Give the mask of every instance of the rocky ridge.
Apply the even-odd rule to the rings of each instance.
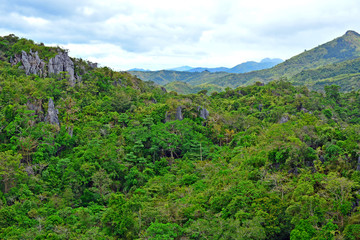
[[[70,85],[73,86],[77,83],[81,81],[81,77],[85,72],[85,66],[80,66],[81,71],[75,71],[75,64],[73,60],[69,57],[67,51],[59,51],[57,55],[49,60],[47,64],[44,60],[40,59],[38,51],[34,52],[30,49],[29,53],[22,51],[14,56],[10,58],[10,62],[13,66],[21,62],[20,68],[25,70],[26,75],[34,74],[43,77],[58,75],[62,72],[67,72],[68,74]],[[92,69],[97,68],[97,63],[87,62],[88,67]]]

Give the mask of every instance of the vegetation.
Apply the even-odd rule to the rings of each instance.
[[[172,82],[170,83],[169,83],[164,86],[168,91],[172,91],[176,92],[180,94],[187,94],[196,93],[200,91],[205,91],[210,94],[210,93],[223,91],[223,88],[213,84],[205,84],[197,85],[193,86],[186,83],[180,82]]]
[[[164,85],[174,81],[181,81],[193,86],[201,84],[211,84],[223,87],[230,87],[234,88],[253,84],[259,81],[265,83],[282,78],[294,79],[292,81],[297,84],[308,85],[311,89],[322,90],[324,85],[338,84],[342,86],[342,91],[351,91],[353,87],[358,90],[360,86],[356,83],[359,76],[345,75],[344,74],[354,73],[358,68],[358,64],[360,55],[360,35],[353,31],[348,31],[346,34],[329,42],[304,52],[285,61],[271,68],[257,71],[240,74],[223,73],[211,73],[207,72],[195,73],[168,71],[146,72],[135,72],[136,75],[147,81],[153,81],[158,84]],[[330,68],[331,76],[326,74]],[[349,80],[352,83],[346,84]],[[354,61],[348,61],[355,59]]]
[[[359,239],[360,233],[359,193],[360,187],[360,90],[341,94],[339,85],[327,86],[324,93],[310,91],[304,86],[294,86],[285,81],[274,81],[264,85],[260,83],[234,89],[226,88],[223,92],[207,95],[206,89],[196,94],[182,95],[163,91],[150,82],[144,82],[127,73],[115,72],[108,68],[92,69],[82,75],[82,81],[71,88],[66,78],[41,78],[35,75],[26,76],[21,69],[1,60],[0,74],[0,239],[7,239]],[[61,125],[53,125],[44,121],[50,97],[55,103]],[[207,119],[201,118],[198,111],[204,107],[211,113]],[[179,106],[182,110],[183,120],[172,120]]]

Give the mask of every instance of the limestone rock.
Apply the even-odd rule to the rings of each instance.
[[[49,75],[53,74],[57,75],[61,72],[68,72],[69,76],[70,84],[72,86],[74,86],[76,82],[74,67],[74,64],[66,52],[60,52],[59,54],[49,60],[48,69],[48,71]]]
[[[355,170],[360,171],[360,157],[359,155],[357,165],[357,169]]]
[[[40,77],[44,77],[46,76],[45,69],[45,62],[41,60],[39,56],[38,57],[38,52],[33,53],[31,49],[29,53],[27,53],[23,51],[19,54],[15,55],[14,57],[10,59],[10,63],[13,65],[19,64],[17,63],[21,62],[22,63],[22,67],[25,71],[26,75],[35,74],[39,75]]]
[[[51,124],[60,126],[58,125],[60,125],[58,117],[58,110],[55,108],[53,100],[50,98],[49,97],[48,107],[47,116],[46,114],[45,121],[50,123]]]
[[[29,100],[28,101],[26,105],[30,111],[31,110],[35,112],[31,114],[32,116],[37,115],[39,120],[42,121],[44,120],[44,110],[42,106],[42,102],[39,100],[34,102],[34,103]]]
[[[181,120],[179,121],[183,120],[182,110],[181,106],[178,106],[176,112],[176,120]]]
[[[209,111],[205,108],[201,108],[203,107],[198,106],[198,110],[200,114],[200,118],[204,118],[202,119],[207,120],[207,119],[209,115]]]
[[[290,119],[291,118],[287,115],[283,115],[285,116],[282,116],[279,122],[280,124],[288,122]]]

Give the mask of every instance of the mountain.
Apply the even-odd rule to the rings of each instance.
[[[338,63],[360,57],[360,35],[354,31],[347,31],[344,35],[326,43],[297,55],[270,68],[261,70],[238,74],[234,73],[215,72],[211,73],[205,71],[200,73],[196,72],[192,73],[184,72],[165,72],[161,71],[144,73],[136,72],[131,72],[148,81],[153,81],[159,84],[166,84],[175,81],[181,81],[193,85],[208,83],[224,87],[234,87],[246,85],[254,83],[258,81],[266,83],[281,78],[290,78],[296,74],[304,70],[314,69],[325,66],[329,64]],[[264,60],[263,64],[267,64],[267,60]],[[252,65],[251,61],[248,65]]]
[[[221,77],[215,81],[210,80],[209,83],[217,84],[221,86],[229,86],[234,87],[246,84],[250,84],[256,82],[256,81],[267,82],[284,77],[290,78],[292,76],[306,69],[312,69],[324,66],[328,64],[336,63],[357,58],[360,57],[360,35],[354,31],[347,31],[344,35],[310,50],[306,51],[287,60],[269,69],[262,70],[243,74],[233,74]]]
[[[188,66],[178,67],[180,68],[166,69],[169,71],[176,71],[195,72],[202,72],[207,71],[212,73],[217,72],[239,73],[243,73],[258,70],[269,68],[270,68],[284,61],[281,59],[276,58],[272,59],[268,58],[264,58],[266,59],[261,60],[261,62],[250,61],[239,64],[232,68],[220,67],[209,68],[203,67],[199,67],[193,68]],[[138,71],[136,70],[128,70],[131,71]]]
[[[194,68],[190,67],[191,66],[183,66],[181,67],[174,68],[170,69],[166,69],[169,71],[188,71]]]
[[[213,72],[211,73],[216,72],[227,72],[228,70],[228,68],[224,67],[211,68],[197,67],[198,68],[193,68],[187,71],[190,72],[202,72],[204,71]]]
[[[258,63],[258,62],[250,61],[240,64],[232,68],[227,70],[226,72],[231,73],[244,73],[259,70],[270,68],[284,61],[282,59],[274,58],[276,59],[265,58]]]
[[[151,70],[139,68],[133,68],[126,71],[129,71],[127,72],[134,71],[145,71],[143,72],[151,71]]]
[[[146,82],[126,72],[116,72],[107,67],[97,67],[95,63],[69,56],[67,51],[58,47],[49,47],[11,35],[0,38],[0,239],[185,239],[247,239],[270,240],[305,239],[359,239],[360,139],[360,92],[340,93],[337,85],[326,86],[325,93],[310,91],[304,86],[293,86],[289,81],[279,80],[266,84],[258,83],[208,94],[206,90],[186,95],[169,92],[151,82]],[[325,68],[317,73],[305,69],[302,73],[312,79],[334,77],[337,71],[347,75],[356,74],[358,63],[354,60],[333,64],[328,73]],[[184,88],[188,84],[171,82],[167,85]],[[209,79],[220,74],[206,72]]]
[[[138,71],[128,72],[132,74],[145,81],[151,81],[161,85],[165,85],[171,82],[177,81],[184,82],[188,83],[192,85],[197,85],[201,84],[206,83],[212,80],[215,80],[220,77],[230,74],[225,72],[220,72],[212,73],[207,71],[201,72],[188,72],[176,71],[162,70],[160,71],[152,71],[148,72]]]
[[[204,84],[194,85],[190,85],[184,82],[174,81],[176,82],[171,82],[167,84],[164,86],[167,91],[172,91],[176,92],[180,94],[190,94],[197,93],[204,90],[209,94],[215,92],[219,92],[223,91],[223,88],[213,84]]]
[[[360,57],[352,60],[348,60],[343,62],[325,65],[325,66],[313,69],[304,70],[296,74],[289,79],[293,84],[298,85],[304,85],[308,86],[311,90],[322,90],[326,85],[330,85],[335,84],[341,87],[341,91],[351,91],[356,89],[360,89]]]

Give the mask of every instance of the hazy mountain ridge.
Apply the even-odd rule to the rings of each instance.
[[[297,55],[279,64],[272,68],[243,74],[234,74],[222,77],[221,77],[216,81],[219,85],[235,87],[246,84],[250,84],[258,81],[267,82],[278,79],[282,77],[286,77],[289,78],[303,70],[309,69],[313,69],[327,65],[353,59],[360,57],[360,35],[353,31],[347,31],[344,35],[326,43]],[[216,84],[214,83],[216,82],[210,81],[208,82]]]
[[[238,73],[243,73],[258,70],[269,68],[274,66],[282,62],[283,62],[283,60],[278,58],[267,58],[263,59],[259,62],[252,61],[248,61],[237,65],[231,68],[223,67],[215,67],[211,68],[203,67],[196,67],[184,66],[175,68],[160,70],[157,71],[169,71],[191,72],[200,72],[207,71],[212,73],[217,72]],[[140,71],[151,72],[151,70],[147,70],[140,68],[135,68],[127,70],[130,72],[135,71]]]
[[[206,72],[196,73],[174,72],[170,71],[166,72],[162,71],[152,72],[146,72],[142,73],[138,72],[131,72],[141,78],[148,81],[153,81],[159,84],[166,84],[175,81],[181,81],[193,85],[197,85],[207,83],[217,85],[223,87],[234,87],[246,85],[254,83],[258,81],[266,83],[281,78],[286,78],[290,79],[295,75],[303,71],[311,69],[316,71],[316,69],[330,64],[339,63],[360,57],[360,35],[353,31],[347,31],[344,35],[310,50],[305,51],[271,68],[255,71],[240,74],[219,72],[212,73]],[[334,72],[335,76],[338,73]],[[295,78],[293,82],[297,81]],[[306,83],[306,84],[313,85],[313,84]]]

